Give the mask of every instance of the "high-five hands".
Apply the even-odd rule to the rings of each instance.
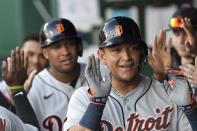
[[[28,60],[28,56],[24,54],[24,51],[18,47],[15,48],[15,49],[11,51],[11,56],[6,59],[8,60],[3,61],[2,68],[2,75],[5,81],[8,85],[10,88],[11,86],[14,92],[18,89],[22,90],[24,88],[26,92],[28,92],[31,86],[32,80],[35,75],[37,71],[35,70],[31,72],[29,76],[27,76]]]
[[[148,51],[148,60],[149,64],[153,70],[155,79],[163,81],[162,80],[164,79],[159,79],[164,76],[165,76],[165,70],[170,67],[171,67],[172,62],[171,49],[172,41],[170,38],[167,44],[166,43],[166,31],[162,30],[161,29],[159,36],[156,35],[153,40],[152,51],[150,48]]]
[[[104,81],[101,75],[100,68],[100,60],[93,55],[88,57],[88,62],[86,66],[85,75],[85,76],[90,87],[90,91],[89,93],[94,97],[106,97],[110,94],[111,88],[111,76],[110,72],[106,73],[105,79]]]

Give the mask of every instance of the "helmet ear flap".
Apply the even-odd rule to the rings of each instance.
[[[83,53],[83,43],[80,37],[79,40],[77,44],[77,52],[78,56],[82,57]]]

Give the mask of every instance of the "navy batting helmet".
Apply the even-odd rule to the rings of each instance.
[[[131,18],[120,16],[116,17],[114,17],[105,22],[104,24],[101,28],[99,34],[99,43],[98,47],[101,48],[102,48],[118,44],[122,44],[123,43],[128,42],[132,44],[139,44],[139,45],[143,51],[143,59],[146,57],[147,53],[147,48],[148,50],[146,43],[142,40],[141,36],[140,31],[137,24]]]
[[[40,39],[41,47],[43,47],[43,48],[55,43],[61,40],[68,39],[75,39],[77,40],[78,50],[78,55],[81,56],[82,56],[83,47],[82,44],[81,38],[79,37],[77,32],[74,26],[69,20],[62,18],[60,18],[44,24],[41,29],[40,32]]]

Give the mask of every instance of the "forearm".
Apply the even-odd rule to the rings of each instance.
[[[30,124],[33,125],[39,129],[39,126],[38,121],[33,109],[32,108],[31,104],[30,104],[28,99],[26,95],[26,94],[21,92],[21,93],[16,94],[12,94],[13,99],[15,104],[16,112],[16,113],[24,123]]]

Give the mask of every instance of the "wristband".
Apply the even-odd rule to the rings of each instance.
[[[107,100],[107,97],[93,97],[95,98],[90,98],[90,103],[95,104],[101,105],[105,105]]]
[[[9,86],[9,91],[10,89],[11,93],[15,93],[22,92],[24,91],[24,87],[21,85],[17,86]]]
[[[190,112],[197,107],[197,103],[195,102],[194,102],[191,104],[183,106],[179,106],[180,109],[184,112]]]

